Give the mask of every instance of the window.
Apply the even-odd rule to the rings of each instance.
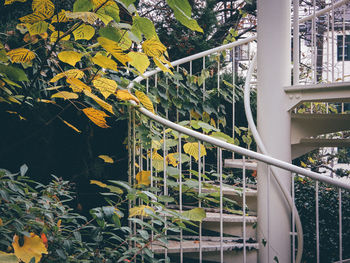
[[[338,35],[337,38],[337,59],[338,61],[342,61],[343,59],[343,35]],[[345,37],[344,54],[344,60],[346,61],[350,61],[350,51],[349,47],[350,43],[350,35],[346,35]]]

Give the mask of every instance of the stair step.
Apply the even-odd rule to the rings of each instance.
[[[294,113],[290,115],[292,119],[291,126],[291,144],[295,144],[300,143],[301,139],[313,137],[324,134],[346,130],[350,130],[350,114],[294,114]]]
[[[167,249],[167,253],[180,253],[180,242],[182,246],[183,253],[200,252],[199,241],[197,240],[191,240],[175,241],[171,240],[168,244],[166,244]],[[220,251],[221,246],[219,240],[215,241],[202,240],[201,245],[202,252],[213,252]],[[243,243],[224,238],[223,249],[225,251],[238,250],[243,248]],[[152,247],[153,252],[157,254],[161,254],[165,252],[166,249],[162,246],[156,243]],[[259,249],[259,243],[246,243],[246,248],[250,250],[251,249]]]
[[[292,144],[292,159],[298,158],[299,157],[313,150],[317,149],[321,147],[350,147],[350,139],[329,139],[309,138],[304,138],[299,140],[301,142]]]
[[[287,105],[286,103],[287,109],[285,110],[290,110],[299,105],[300,103],[308,101],[329,102],[350,102],[350,82],[339,82],[335,83],[326,83],[306,85],[297,85],[283,88],[289,99]]]
[[[243,216],[239,215],[229,214],[223,214],[223,222],[228,223],[242,223],[243,221]],[[203,219],[203,222],[220,222],[220,213],[215,213],[207,212],[206,214],[206,218]],[[253,223],[257,222],[257,217],[255,216],[246,216],[245,219],[246,219],[246,223]]]
[[[243,169],[243,167],[244,165],[247,170],[256,170],[257,168],[257,163],[256,161],[251,159],[246,159],[243,163],[243,159],[225,159],[224,162],[224,167],[227,168],[238,168]]]
[[[223,186],[223,194],[226,196],[239,196],[243,195],[243,188],[241,187],[237,187]],[[206,193],[219,192],[220,190],[220,186],[218,185],[213,185],[213,188],[203,188],[201,189],[202,193]],[[256,189],[246,188],[246,193],[245,191],[246,196],[257,196],[257,191]]]

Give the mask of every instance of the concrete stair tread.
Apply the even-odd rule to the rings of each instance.
[[[329,114],[310,113],[292,113],[291,116],[292,119],[317,120],[342,120],[347,121],[345,120],[350,120],[350,114],[333,114],[335,113]]]
[[[225,185],[222,190],[224,195],[229,196],[243,195],[243,188],[241,187],[237,187]],[[207,193],[216,192],[220,191],[220,186],[218,185],[213,185],[213,187],[211,188],[206,188],[204,187],[201,189],[202,193]],[[245,196],[257,196],[257,191],[256,189],[246,188],[245,194],[247,195]]]
[[[244,159],[225,159],[224,162],[224,167],[227,168],[238,168],[243,169],[244,165],[247,170],[256,170],[257,168],[257,164],[256,160],[249,159],[245,159],[245,161],[242,160]]]
[[[336,138],[332,139],[318,138],[302,138],[299,144],[305,145],[306,146],[325,147],[350,147],[350,139],[348,138]]]
[[[223,214],[223,222],[224,222],[237,223],[235,222],[243,223],[243,217],[242,215],[228,214]],[[206,214],[206,218],[203,219],[203,222],[220,222],[220,213],[216,213],[208,212]],[[246,223],[253,223],[257,222],[257,218],[256,216],[252,216],[249,215],[245,216]]]
[[[285,86],[284,90],[289,99],[286,104],[286,110],[290,110],[299,105],[300,103],[308,101],[310,102],[314,101],[323,102],[350,102],[350,82],[337,82],[335,83],[325,83],[302,85],[298,85],[286,87]]]
[[[313,91],[324,90],[322,91],[328,90],[343,89],[350,90],[350,82],[337,82],[333,83],[320,83],[316,84],[300,85],[289,86],[284,88],[285,93],[300,92],[308,92]]]
[[[171,240],[168,244],[166,244],[167,249],[167,253],[180,253],[180,242],[184,253],[199,252],[200,249],[198,240],[183,240],[182,242],[178,241]],[[202,252],[213,252],[220,251],[221,247],[220,244],[220,240],[208,241],[210,240],[202,240],[201,244]],[[231,240],[224,239],[223,248],[224,251],[228,251],[238,249],[243,249],[243,243]],[[165,248],[159,244],[155,242],[152,246],[153,252],[160,254],[165,252]],[[259,249],[259,244],[257,243],[246,243],[246,249]]]

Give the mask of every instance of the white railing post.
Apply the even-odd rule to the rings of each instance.
[[[270,155],[288,162],[291,162],[290,129],[290,117],[289,113],[284,111],[284,106],[286,97],[282,88],[290,85],[291,77],[291,4],[290,0],[281,1],[279,0],[258,0],[258,56],[257,123],[258,130],[265,145]],[[291,216],[290,209],[285,201],[281,197],[281,192],[272,178],[270,187],[268,184],[268,170],[266,165],[260,163],[258,167],[258,229],[259,255],[259,262],[266,263],[274,262],[275,257],[281,262],[289,263],[291,260],[291,239],[290,235],[291,221]],[[282,170],[278,170],[278,175],[286,189],[290,189],[291,184],[290,173]],[[266,241],[268,245],[264,246],[263,241],[269,231],[269,237]],[[266,208],[268,203],[270,210],[269,213]],[[271,200],[265,200],[268,195]],[[268,225],[273,226],[269,229]],[[269,195],[267,193],[269,187]]]

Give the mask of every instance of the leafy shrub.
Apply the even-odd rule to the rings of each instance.
[[[319,183],[319,206],[320,254],[321,262],[333,262],[339,260],[339,220],[338,209],[339,205],[338,193],[338,189],[329,187],[329,186]],[[304,249],[303,258],[304,262],[316,262],[316,212],[315,189],[315,183],[309,180],[298,178],[295,182],[295,202],[301,218],[304,235]],[[348,192],[342,192],[342,220],[343,258],[350,258],[350,252],[348,248],[350,247],[350,215],[348,211],[350,211],[350,197]]]

